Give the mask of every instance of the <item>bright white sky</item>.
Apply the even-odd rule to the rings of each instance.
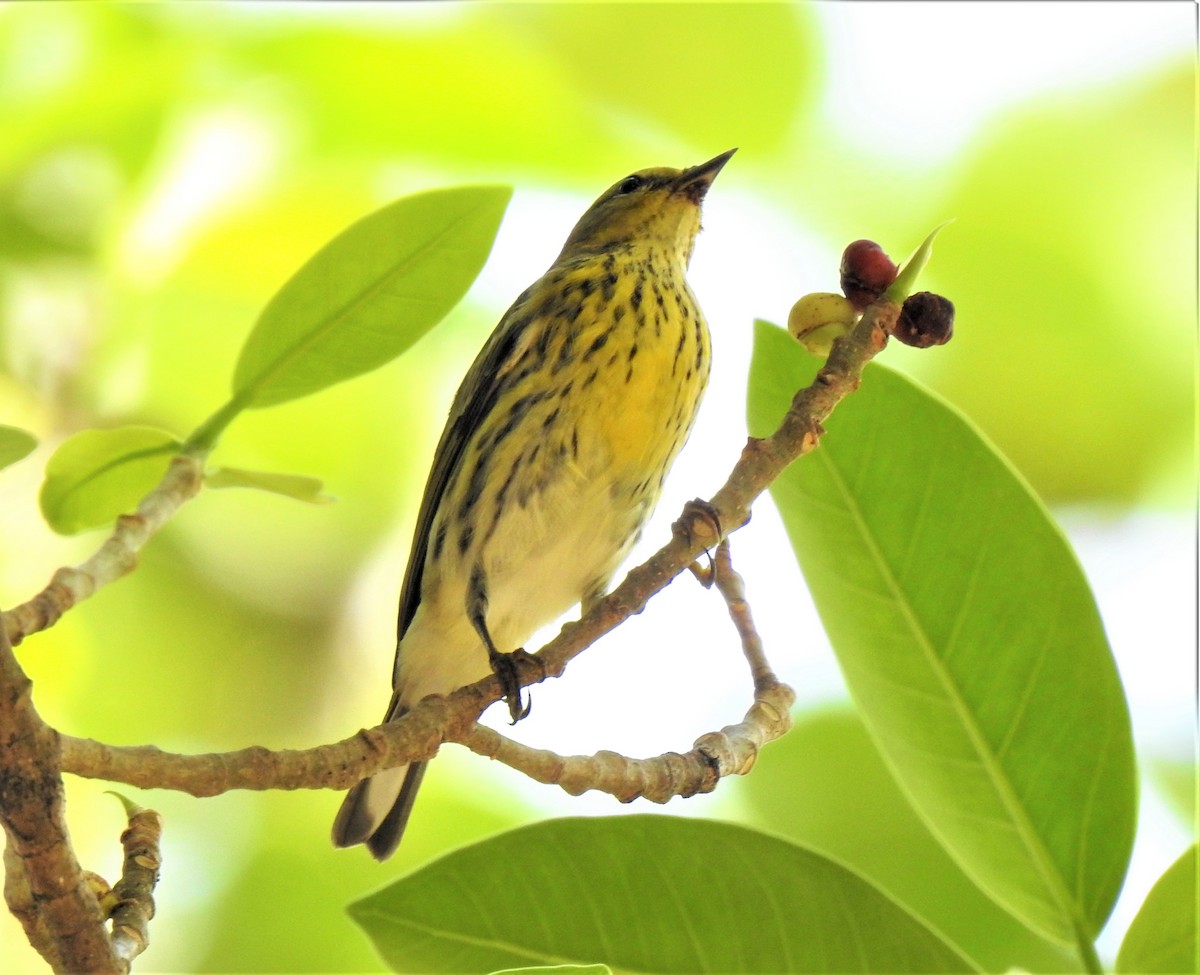
[[[1043,0],[981,0],[974,2],[865,0],[817,4],[831,52],[825,102],[832,118],[838,118],[836,106],[859,105],[872,126],[863,127],[861,115],[847,138],[857,135],[917,157],[952,153],[996,110],[1056,88],[1115,79],[1196,51],[1196,5],[1190,0],[1121,0],[1114,2]]]

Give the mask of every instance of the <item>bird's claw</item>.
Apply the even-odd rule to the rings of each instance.
[[[531,710],[531,699],[528,695],[522,700],[519,666],[521,662],[528,661],[537,665],[545,676],[544,666],[537,656],[528,652],[521,647],[510,653],[495,653],[490,660],[493,671],[500,682],[513,725],[527,716]]]
[[[699,542],[704,544],[706,551],[716,546],[721,540],[723,533],[719,511],[706,500],[697,498],[687,502],[684,506],[681,516],[672,526],[673,533],[690,545]]]

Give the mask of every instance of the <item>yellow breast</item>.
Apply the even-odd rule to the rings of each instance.
[[[617,484],[638,495],[649,489],[655,498],[663,476],[689,433],[708,378],[711,348],[706,324],[680,268],[651,254],[617,256],[610,273],[616,277],[610,299],[602,291],[583,305],[578,321],[580,403],[577,420],[581,441],[588,443],[597,465],[604,465]]]

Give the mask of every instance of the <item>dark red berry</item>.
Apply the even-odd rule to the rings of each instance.
[[[943,296],[928,292],[919,292],[911,295],[904,301],[897,323],[892,333],[898,340],[913,347],[922,348],[944,344],[950,340],[953,333],[954,305]]]
[[[841,286],[846,297],[860,310],[870,304],[890,286],[897,276],[898,268],[875,241],[860,238],[847,246],[843,253],[840,266]]]

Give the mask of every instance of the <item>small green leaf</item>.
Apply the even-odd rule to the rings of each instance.
[[[264,407],[300,397],[381,366],[412,345],[462,298],[484,264],[512,191],[506,186],[473,186],[430,191],[397,200],[354,223],[315,254],[268,303],[242,349],[233,378],[234,399],[244,407]]]
[[[1120,890],[1132,845],[1136,816],[1136,782],[1129,712],[1093,596],[1071,549],[1041,503],[973,427],[946,403],[879,363],[870,365],[857,391],[830,417],[820,449],[792,464],[771,490],[856,704],[880,751],[934,835],[981,889],[1037,932],[1087,953]],[[770,432],[820,365],[780,328],[759,322],[750,378],[750,428],[756,436]]]
[[[173,435],[159,429],[141,426],[130,426],[111,429],[81,431],[62,443],[47,462],[45,479],[38,496],[41,510],[49,525],[59,534],[72,534],[111,523],[119,515],[130,510],[159,483],[181,444]]]
[[[37,446],[37,439],[31,434],[21,429],[0,424],[0,470],[13,464],[27,456]]]
[[[324,483],[319,479],[311,476],[274,472],[256,471],[222,466],[205,473],[205,485],[212,488],[249,488],[280,495],[311,504],[329,504],[335,499],[323,493]]]
[[[1144,975],[1152,973],[1188,973],[1194,975],[1200,969],[1197,930],[1197,884],[1198,846],[1194,844],[1173,863],[1154,885],[1132,923],[1119,950],[1116,966],[1117,972]]]
[[[932,245],[937,236],[953,219],[945,221],[934,228],[914,252],[901,266],[895,280],[886,292],[887,297],[897,302],[902,302],[913,290],[920,275],[926,266],[932,254]]]
[[[862,878],[823,856],[767,835],[725,823],[653,815],[550,820],[455,851],[348,908],[354,920],[364,929],[386,962],[397,972],[460,972],[535,965],[606,964],[615,970],[664,973],[721,972],[960,972],[977,970],[941,938]]]

